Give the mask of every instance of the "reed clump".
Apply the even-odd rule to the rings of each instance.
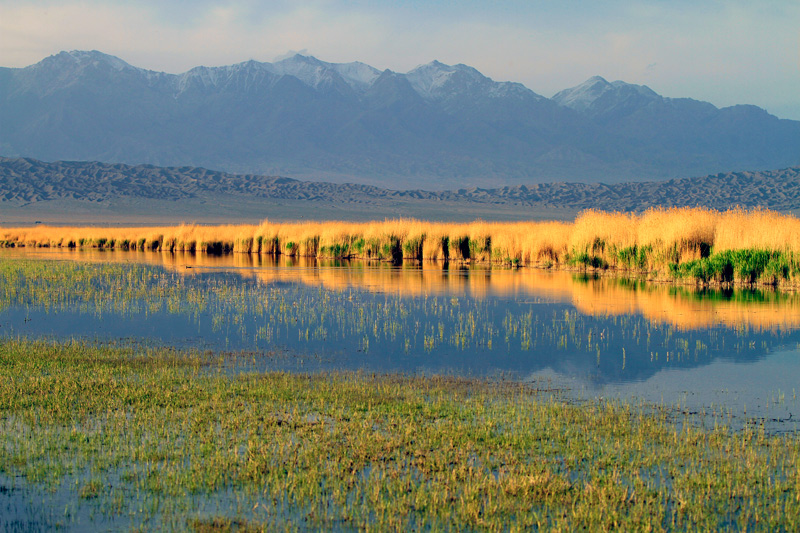
[[[567,267],[586,269],[613,269],[645,273],[655,278],[687,280],[705,284],[756,284],[790,285],[796,283],[800,267],[800,219],[772,211],[735,209],[722,212],[704,208],[651,209],[640,214],[587,210],[571,222],[476,222],[461,224],[439,223],[408,219],[397,219],[360,223],[342,221],[277,223],[266,220],[258,225],[233,225],[207,226],[192,224],[166,227],[112,228],[82,227],[55,227],[11,228],[0,231],[0,245],[8,247],[49,247],[220,254],[235,253],[342,259],[363,259],[395,262],[428,260],[495,263],[518,266]]]

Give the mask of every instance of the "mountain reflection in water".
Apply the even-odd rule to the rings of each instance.
[[[75,337],[106,340],[125,338],[217,350],[253,352],[246,369],[306,371],[337,369],[438,373],[551,379],[591,396],[616,394],[665,401],[729,406],[731,398],[752,416],[788,419],[796,405],[800,332],[800,298],[797,294],[755,290],[720,291],[560,271],[521,270],[427,263],[397,267],[381,263],[312,260],[241,255],[221,256],[102,251],[57,251],[25,249],[2,251],[0,259],[48,258],[112,264],[135,270],[133,289],[112,278],[94,277],[71,289],[44,278],[19,281],[27,287],[8,291],[0,305],[0,335]],[[724,380],[715,382],[707,373],[715,367]]]

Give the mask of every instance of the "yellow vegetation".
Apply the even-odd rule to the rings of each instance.
[[[476,222],[464,224],[435,223],[409,219],[399,219],[361,223],[340,221],[295,223],[274,223],[266,220],[259,225],[236,225],[206,226],[194,224],[164,227],[113,228],[109,227],[39,227],[0,229],[0,245],[13,246],[92,248],[123,250],[147,250],[171,252],[242,253],[324,258],[357,258],[400,262],[404,259],[497,262],[524,265],[573,265],[590,268],[613,267],[644,272],[669,273],[669,266],[695,261],[726,250],[761,250],[791,255],[800,251],[800,219],[767,210],[735,210],[720,212],[703,208],[651,209],[641,214],[613,213],[591,210],[581,213],[574,222]]]

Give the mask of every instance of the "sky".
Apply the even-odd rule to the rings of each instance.
[[[177,74],[198,65],[221,66],[249,60],[270,61],[296,50],[329,62],[363,61],[377,68],[405,72],[435,59],[448,64],[466,63],[497,81],[516,81],[547,97],[594,76],[644,85],[667,97],[691,97],[718,105],[755,104],[782,118],[800,119],[800,3],[796,0],[605,0],[405,0],[368,1],[320,0],[307,2],[243,0],[216,1],[203,0],[0,0],[0,67],[24,67],[63,50],[98,50],[121,58],[134,66]]]

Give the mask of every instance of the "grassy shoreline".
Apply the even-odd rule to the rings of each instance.
[[[646,274],[652,279],[723,286],[746,285],[800,286],[800,218],[764,210],[734,210],[721,212],[700,208],[653,209],[638,215],[586,210],[573,222],[541,222],[445,224],[406,219],[367,223],[334,222],[306,223],[264,223],[257,225],[143,227],[137,228],[60,227],[9,228],[0,230],[0,247],[46,247],[160,251],[166,253],[186,252],[216,254],[237,253],[295,257],[362,259],[394,262],[432,260],[448,262],[474,262],[537,267],[619,271]]]
[[[66,525],[86,507],[97,517],[127,526],[206,530],[295,528],[402,529],[574,530],[579,528],[637,530],[797,530],[800,513],[800,435],[767,435],[756,426],[733,432],[722,420],[704,419],[656,407],[605,401],[576,405],[524,385],[442,377],[334,373],[315,375],[275,373],[232,376],[216,371],[221,360],[214,354],[3,339],[0,344],[0,475],[51,490],[68,486],[67,500],[54,503],[71,511],[60,518]]]

